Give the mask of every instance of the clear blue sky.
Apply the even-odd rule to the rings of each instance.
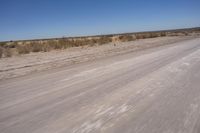
[[[132,32],[154,30],[171,29],[175,28],[194,27],[200,26],[200,0],[0,0],[0,41],[11,40],[25,39],[44,38],[68,36],[90,35],[115,33],[128,32]]]

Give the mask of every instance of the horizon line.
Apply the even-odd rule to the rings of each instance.
[[[132,34],[144,33],[149,32],[165,32],[174,31],[179,30],[177,31],[182,30],[196,29],[200,29],[200,26],[196,26],[198,27],[187,27],[174,29],[168,28],[170,29],[153,30],[136,31],[134,32],[122,32],[116,33],[100,34],[88,35],[72,36],[68,36],[56,37],[38,38],[22,39],[10,40],[0,41],[2,43],[12,42],[27,41],[34,41],[47,40],[51,40],[65,38],[65,39],[70,38],[80,38],[95,37],[108,36],[117,35]]]

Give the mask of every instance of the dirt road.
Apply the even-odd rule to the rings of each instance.
[[[22,77],[0,81],[0,132],[3,133],[100,133],[98,132],[107,133],[200,133],[200,38],[195,39],[160,47],[134,53],[132,52],[120,55],[74,65],[57,69],[50,70],[29,75]]]

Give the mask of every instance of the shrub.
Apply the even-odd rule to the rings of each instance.
[[[160,35],[161,37],[166,36],[166,32],[161,32]]]
[[[29,44],[25,45],[17,45],[16,48],[19,54],[26,54],[30,53],[31,50]]]
[[[157,33],[150,33],[150,38],[153,38],[161,36]]]
[[[140,34],[136,34],[136,39],[144,39],[144,35]]]
[[[87,39],[86,45],[93,46],[98,43],[98,40],[96,39],[89,39],[88,41]]]
[[[119,36],[120,41],[125,42],[130,41],[134,41],[136,38],[130,35],[123,35]]]
[[[58,42],[58,43],[54,41],[51,41],[51,45],[49,46],[53,45],[54,48],[57,49],[67,48],[68,47],[67,44],[67,40],[63,39],[60,39]]]
[[[4,53],[3,51],[5,57],[11,57],[12,56],[12,52],[10,48],[8,48],[4,49]]]
[[[7,44],[3,42],[0,42],[0,46],[3,47],[5,47]]]
[[[49,44],[48,43],[44,43],[43,45],[42,43],[42,50],[43,52],[47,52],[51,50],[51,48]]]
[[[36,42],[31,42],[30,45],[31,51],[34,52],[39,52],[43,50],[42,45],[42,43]]]
[[[102,36],[104,37],[100,37],[98,40],[98,44],[100,45],[112,42],[112,39],[110,37]]]
[[[153,38],[154,37],[154,33],[148,33],[150,32],[146,33],[143,33],[143,39],[149,38]]]
[[[190,34],[188,32],[184,32],[184,35],[187,36]]]
[[[0,45],[0,58],[2,58],[3,54],[3,49]]]
[[[17,48],[15,47],[19,44],[17,42],[13,42],[5,47],[10,48]]]
[[[136,34],[136,38],[139,39],[152,38],[154,38],[159,36],[159,34],[151,32],[146,32],[148,33],[144,33]]]
[[[84,45],[84,42],[81,40],[75,40],[74,39],[72,47],[73,46],[75,47],[82,46]]]

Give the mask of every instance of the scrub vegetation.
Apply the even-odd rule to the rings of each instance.
[[[139,39],[151,38],[169,36],[187,36],[193,34],[200,33],[200,28],[192,28],[190,29],[186,29],[174,30],[164,31],[148,32],[132,33],[120,34],[106,35],[98,36],[94,36],[67,38],[58,38],[50,39],[32,40],[14,41],[4,42],[0,42],[0,58],[5,57],[10,57],[15,55],[26,54],[33,52],[47,52],[53,50],[60,49],[64,49],[72,47],[86,46],[93,46],[106,44],[111,43],[122,42],[133,41]]]

